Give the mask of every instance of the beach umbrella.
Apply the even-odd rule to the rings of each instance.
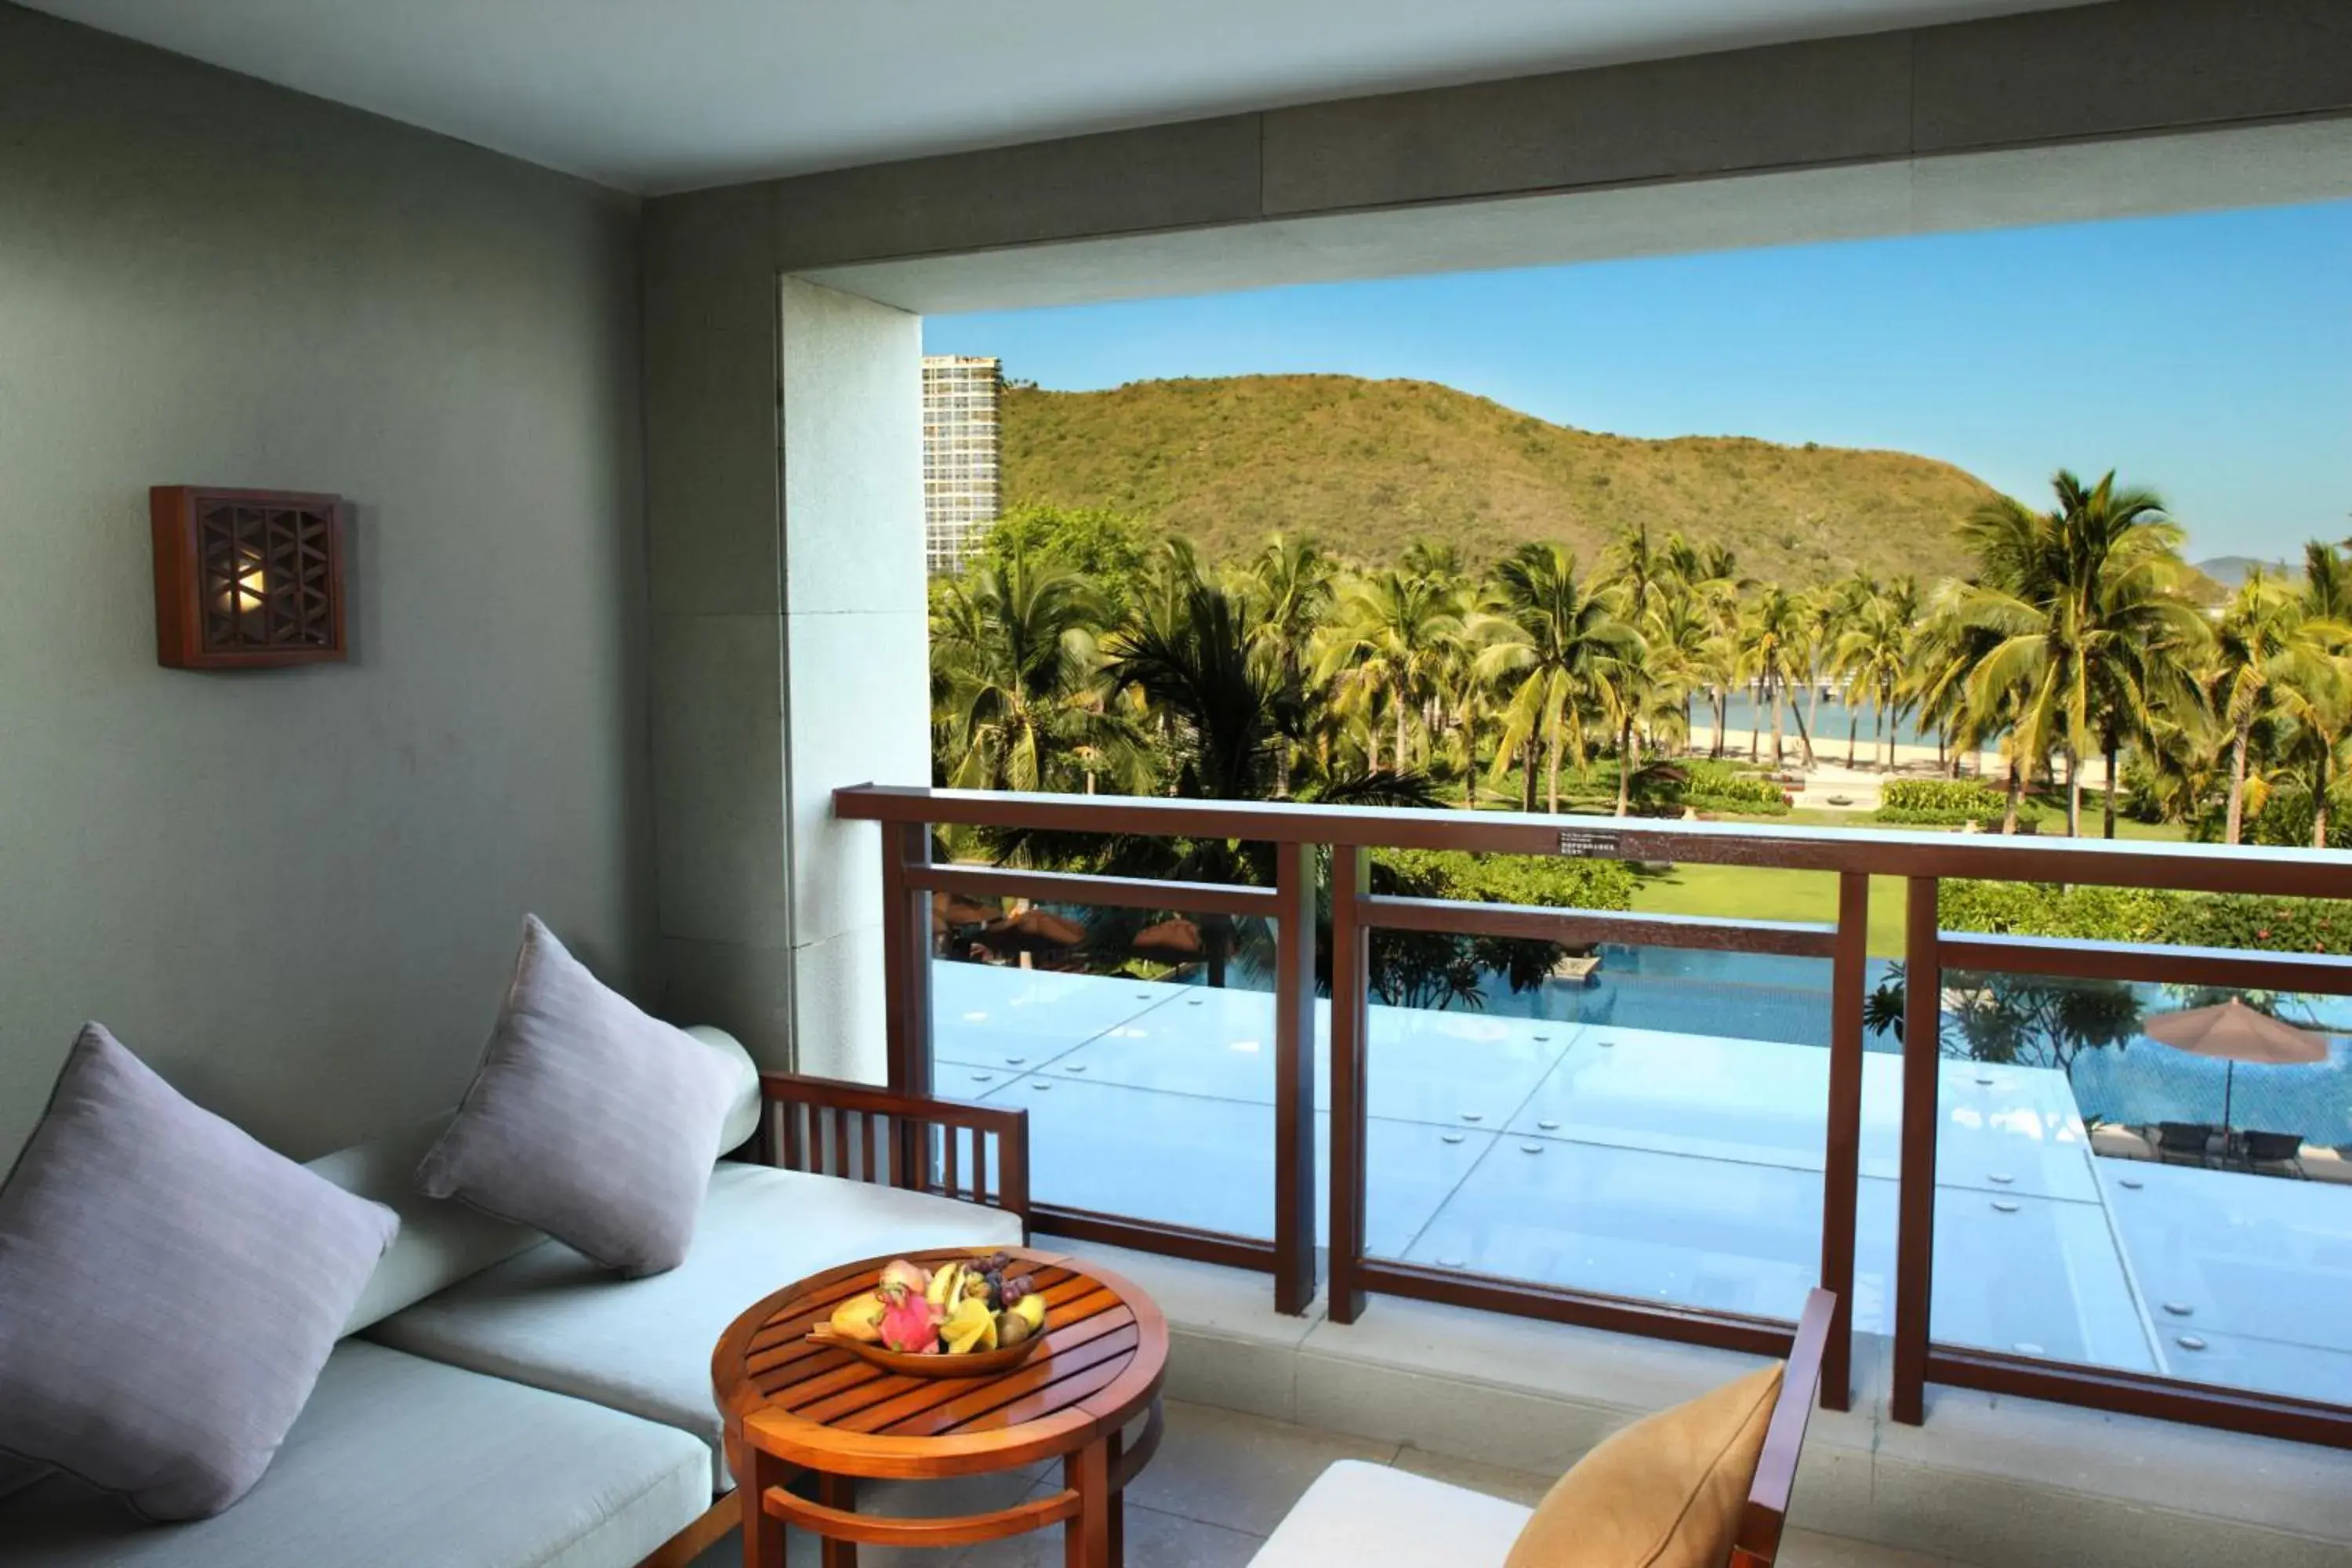
[[[1161,963],[1177,963],[1198,960],[1203,955],[1204,950],[1200,931],[1196,923],[1187,919],[1172,918],[1144,928],[1131,940],[1130,950],[1133,955]]]
[[[2149,1037],[2180,1051],[2226,1062],[2223,1131],[2229,1131],[2234,1084],[2234,1066],[2241,1062],[2274,1065],[2321,1063],[2328,1058],[2326,1038],[2283,1022],[2232,995],[2221,1005],[2154,1016],[2144,1021],[2143,1031]]]
[[[1045,952],[1078,947],[1085,940],[1085,931],[1076,922],[1043,909],[1033,908],[1018,915],[988,922],[973,940],[999,954]]]

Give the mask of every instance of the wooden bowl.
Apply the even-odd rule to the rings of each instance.
[[[1018,1345],[992,1351],[963,1353],[911,1354],[889,1350],[880,1344],[857,1340],[834,1332],[828,1325],[820,1325],[805,1336],[812,1342],[835,1347],[887,1371],[904,1375],[932,1378],[983,1377],[1008,1371],[1026,1361],[1045,1344],[1045,1331],[1041,1328]]]

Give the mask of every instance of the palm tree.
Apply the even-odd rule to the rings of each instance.
[[[1783,763],[1783,706],[1790,676],[1801,665],[1806,635],[1804,607],[1801,599],[1776,584],[1763,588],[1743,626],[1744,657],[1748,672],[1757,679],[1759,692],[1771,705],[1774,766]],[[1795,714],[1805,767],[1811,768],[1816,761],[1810,735],[1801,714]]]
[[[2352,540],[2338,547],[2313,540],[2305,545],[2302,601],[2311,635],[2331,652],[2331,679],[2321,687],[2295,686],[2284,694],[2283,706],[2301,729],[2296,749],[2314,769],[2310,787],[2314,811],[2313,847],[2326,848],[2329,838],[2331,797],[2352,736]]]
[[[1355,582],[1341,593],[1325,639],[1316,675],[1368,709],[1375,697],[1385,696],[1394,724],[1394,759],[1400,772],[1409,767],[1409,717],[1432,693],[1447,653],[1465,635],[1459,592],[1450,581],[1389,568]]]
[[[1252,617],[1249,634],[1253,646],[1267,651],[1286,679],[1295,684],[1304,681],[1306,656],[1313,632],[1329,612],[1338,566],[1311,539],[1273,536],[1248,569],[1246,581]],[[1288,797],[1294,745],[1286,740],[1277,748],[1276,798]]]
[[[2204,623],[2178,588],[2186,571],[2178,552],[2183,535],[2152,491],[2116,489],[2112,471],[2090,488],[2063,469],[2053,479],[2058,507],[2038,513],[2006,497],[1983,506],[1962,526],[1983,567],[1979,580],[1965,588],[1957,606],[1963,621],[1997,637],[1969,676],[1969,700],[1981,715],[2015,701],[2011,744],[2019,764],[2027,767],[2055,752],[2066,765],[2069,835],[2080,834],[2082,755],[2099,740],[2099,720],[2117,711],[2141,722],[2148,692],[2137,682],[2158,672],[2138,658],[2142,651],[2195,647]]]
[[[1249,609],[1241,596],[1193,575],[1105,638],[1103,674],[1113,694],[1134,693],[1165,723],[1172,793],[1186,799],[1258,800],[1270,796],[1284,747],[1300,732],[1304,714],[1298,689],[1265,650],[1251,647]],[[1115,875],[1271,885],[1275,873],[1272,845],[1212,839],[1174,840],[1152,836],[1087,843],[1082,851],[1090,862]],[[1301,798],[1338,804],[1431,806],[1437,804],[1424,779],[1375,772],[1313,774],[1299,781]],[[1236,934],[1229,918],[1203,917],[1202,931],[1210,984],[1222,985]],[[1074,856],[1082,847],[1055,840],[1055,847]]]
[[[1738,636],[1741,584],[1737,573],[1736,557],[1728,547],[1716,542],[1702,547],[1672,531],[1658,552],[1669,582],[1686,593],[1713,630],[1705,657],[1693,662],[1693,686],[1704,685],[1708,689],[1714,721],[1710,756],[1720,759],[1725,750],[1730,693],[1739,679]]]
[[[1098,605],[1080,577],[1016,550],[1003,558],[981,562],[961,579],[942,583],[934,598],[930,649],[935,717],[941,732],[940,754],[954,758],[948,782],[959,787],[1024,791],[1067,787],[1074,760],[1081,762],[1085,786],[1091,793],[1098,773],[1111,770],[1127,782],[1142,763],[1132,737],[1105,710],[1095,670]]]
[[[1659,602],[1643,629],[1655,677],[1677,694],[1681,729],[1686,745],[1691,729],[1691,695],[1712,681],[1716,628],[1714,619],[1696,591],[1677,577],[1668,579]]]
[[[1640,631],[1628,623],[1626,638],[1612,653],[1596,662],[1595,671],[1604,709],[1616,721],[1618,729],[1618,778],[1614,814],[1621,817],[1629,815],[1632,782],[1641,764],[1643,732],[1661,698],[1678,704],[1678,700],[1664,692],[1652,667],[1648,647]]]
[[[1547,810],[1559,810],[1559,764],[1564,746],[1582,763],[1584,719],[1605,668],[1639,638],[1614,613],[1611,604],[1579,582],[1575,556],[1558,543],[1525,543],[1496,568],[1497,612],[1483,620],[1482,630],[1492,638],[1477,654],[1475,667],[1482,678],[1509,689],[1494,770],[1499,783],[1514,755],[1523,754],[1527,771],[1526,804],[1532,808],[1534,749],[1539,742],[1546,756]]]
[[[1916,631],[1899,598],[1875,593],[1851,616],[1832,647],[1831,670],[1847,684],[1848,700],[1856,713],[1867,702],[1885,731],[1885,769],[1891,773],[1895,766],[1896,697],[1910,673]],[[1848,766],[1852,766],[1855,721],[1850,720]]]
[[[2300,597],[2257,568],[2230,600],[2216,628],[2210,679],[2217,710],[2229,728],[2231,769],[2224,840],[2232,846],[2241,842],[2247,799],[2253,731],[2258,721],[2276,716],[2292,717],[2296,701],[2332,704],[2342,691],[2342,677],[2330,658],[2331,624],[2310,618]]]
[[[1618,617],[1641,638],[1661,610],[1675,575],[1662,552],[1654,548],[1645,521],[1623,528],[1603,554],[1604,564],[1613,569]],[[1640,734],[1645,709],[1656,694],[1657,682],[1645,641],[1626,646],[1612,660],[1602,687],[1619,727],[1617,816],[1629,815],[1631,781],[1640,766]]]
[[[1841,667],[1838,645],[1879,595],[1877,581],[1867,573],[1858,569],[1836,585],[1829,595],[1835,605],[1834,622],[1829,650],[1829,668],[1832,679],[1842,680],[1841,695],[1849,715],[1848,751],[1845,764],[1850,770],[1856,766],[1860,704],[1855,700],[1853,679]]]

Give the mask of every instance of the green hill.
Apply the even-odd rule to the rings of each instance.
[[[1745,574],[1799,585],[1862,569],[1935,577],[1965,565],[1952,527],[1993,490],[1961,468],[1897,452],[1789,447],[1743,437],[1631,438],[1556,426],[1444,385],[1332,375],[1289,375],[1140,382],[1101,392],[1064,393],[1008,386],[1002,411],[1004,501],[1108,506],[1195,543],[1211,559],[1249,552],[1272,532],[1310,533],[1339,552],[1365,561],[1392,561],[1416,537],[1454,542],[1474,563],[1493,559],[1528,539],[1560,539],[1589,561],[1619,527],[1645,520],[1654,532],[1730,544]]]

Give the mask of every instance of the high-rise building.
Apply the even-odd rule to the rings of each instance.
[[[924,476],[927,567],[933,575],[960,570],[1000,513],[999,416],[1002,387],[1001,361],[995,357],[926,356],[923,361]]]

